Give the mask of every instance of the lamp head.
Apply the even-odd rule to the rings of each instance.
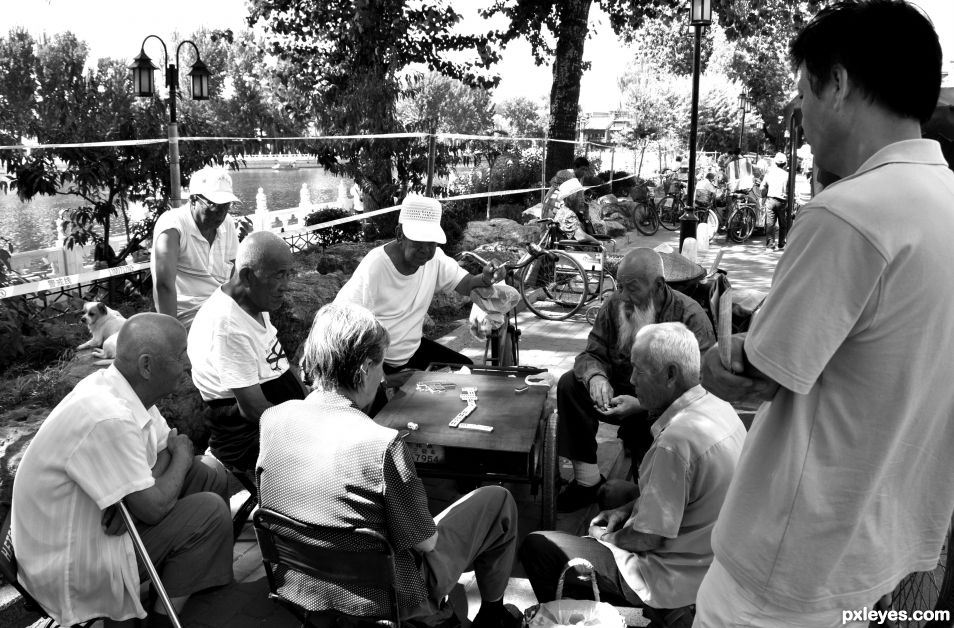
[[[192,96],[193,100],[208,100],[210,96],[209,89],[209,80],[211,73],[206,65],[201,59],[197,58],[196,62],[193,65],[189,75],[192,81]]]
[[[145,53],[143,48],[129,67],[132,71],[133,84],[134,92],[137,97],[152,97],[154,94],[154,71],[159,68],[154,65],[149,57]]]

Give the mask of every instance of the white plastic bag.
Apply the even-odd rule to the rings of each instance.
[[[600,602],[593,565],[583,558],[573,558],[565,566],[559,578],[556,594],[556,600],[529,607],[524,614],[524,624],[526,628],[552,628],[575,627],[610,628],[625,628],[625,623],[621,615],[611,604]],[[581,567],[591,582],[594,600],[584,600],[562,599],[564,580],[568,570]]]

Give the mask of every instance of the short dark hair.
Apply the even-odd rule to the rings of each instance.
[[[584,157],[578,157],[574,159],[573,165],[574,169],[585,168],[590,168],[590,163],[588,159]]]
[[[790,44],[790,59],[796,70],[804,63],[812,91],[816,96],[829,80],[831,69],[837,64],[843,65],[853,81],[857,83],[870,100],[901,116],[926,122],[933,113],[939,96],[942,61],[942,51],[937,34],[929,18],[916,7],[902,0],[867,0],[860,2],[841,2],[821,10]]]

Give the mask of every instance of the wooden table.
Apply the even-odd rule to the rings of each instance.
[[[529,482],[533,496],[542,487],[541,529],[554,529],[556,521],[555,501],[557,465],[556,437],[557,415],[543,416],[548,388],[534,385],[519,393],[514,389],[525,386],[523,376],[509,377],[506,373],[496,374],[483,373],[466,375],[434,372],[415,372],[375,418],[378,423],[408,433],[405,440],[414,458],[420,476],[472,479],[485,482]],[[493,426],[492,432],[452,428],[447,424],[468,404],[460,398],[463,387],[477,387],[477,409],[464,419],[464,423]],[[441,393],[416,389],[420,382],[455,384]],[[408,423],[416,423],[419,429],[409,430]]]

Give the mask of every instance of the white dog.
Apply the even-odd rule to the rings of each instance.
[[[79,350],[93,348],[93,357],[111,359],[115,358],[117,336],[126,319],[118,312],[99,302],[85,302],[83,308],[84,312],[80,318],[87,325],[92,336],[90,340],[78,346]]]

